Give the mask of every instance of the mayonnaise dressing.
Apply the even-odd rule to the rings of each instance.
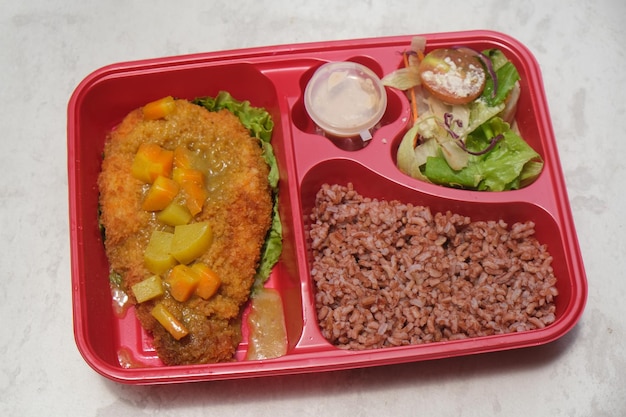
[[[330,125],[343,128],[352,128],[360,126],[370,120],[376,111],[380,98],[371,79],[365,79],[346,71],[337,71],[330,74],[325,84],[320,86],[314,93],[312,99],[319,117],[323,119]]]

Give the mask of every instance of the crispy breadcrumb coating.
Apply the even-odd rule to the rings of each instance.
[[[213,244],[198,260],[207,264],[221,277],[222,283],[217,294],[207,301],[195,296],[182,304],[167,295],[161,301],[188,328],[189,335],[177,341],[149,314],[155,302],[149,301],[136,305],[136,314],[142,326],[152,334],[155,348],[162,361],[169,365],[219,362],[231,360],[241,339],[240,318],[242,307],[248,300],[262,246],[271,222],[272,200],[268,177],[268,167],[263,158],[258,139],[251,137],[238,118],[228,111],[212,112],[184,100],[176,100],[176,110],[160,120],[144,120],[141,109],[133,110],[111,134],[105,144],[102,170],[98,180],[100,195],[101,221],[105,229],[105,249],[112,270],[122,275],[124,286],[134,302],[130,286],[152,275],[144,265],[144,252],[152,231],[156,229],[165,230],[166,226],[159,224],[154,215],[140,208],[146,186],[131,175],[131,166],[139,145],[144,142],[156,143],[171,151],[181,144],[205,157],[209,196],[202,211],[193,221],[209,221],[213,229]]]

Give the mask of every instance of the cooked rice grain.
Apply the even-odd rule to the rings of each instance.
[[[311,217],[310,235],[314,261],[311,273],[316,289],[315,298],[319,325],[324,336],[336,347],[356,350],[460,339],[542,328],[555,321],[556,278],[551,267],[552,259],[546,248],[534,238],[534,222],[515,223],[510,227],[503,221],[472,221],[467,217],[449,212],[432,214],[428,208],[394,201],[381,201],[364,197],[357,193],[351,184],[344,186],[325,184],[318,193]]]

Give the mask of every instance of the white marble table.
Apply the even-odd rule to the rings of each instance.
[[[482,416],[614,416],[626,414],[626,302],[626,247],[621,233],[626,233],[626,137],[626,53],[624,48],[626,5],[622,0],[574,1],[368,1],[358,2],[282,0],[268,1],[119,1],[23,0],[0,4],[0,89],[3,151],[0,155],[0,235],[1,261],[0,320],[0,416],[202,416],[211,415],[266,416],[286,415],[337,416],[395,415]],[[74,343],[72,329],[66,159],[66,106],[71,92],[88,73],[104,65],[125,60],[290,43],[462,30],[489,29],[505,32],[528,46],[540,63],[566,181],[589,282],[589,296],[585,312],[575,328],[556,342],[540,347],[475,356],[339,372],[178,385],[138,387],[116,384],[96,374],[81,358]]]

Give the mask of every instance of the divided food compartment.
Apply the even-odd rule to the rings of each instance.
[[[502,49],[520,71],[522,88],[516,120],[523,137],[545,159],[544,171],[534,183],[520,190],[503,192],[477,192],[451,189],[422,182],[404,175],[395,167],[395,153],[410,121],[409,103],[403,93],[387,88],[388,106],[370,141],[328,138],[321,134],[304,110],[303,91],[316,68],[329,61],[355,61],[368,67],[381,77],[402,65],[401,52],[409,48],[412,36],[404,36],[279,46],[138,61],[107,66],[92,73],[81,82],[70,99],[68,110],[68,157],[74,330],[77,346],[86,362],[99,373],[121,383],[143,384],[199,381],[334,370],[440,358],[544,344],[562,336],[574,326],[582,313],[586,298],[586,279],[565,188],[538,65],[526,47],[504,34],[486,31],[427,34],[427,49],[458,45],[481,49],[496,47]],[[247,345],[244,338],[232,363],[164,367],[151,346],[151,337],[140,327],[131,309],[122,315],[113,308],[108,278],[109,270],[98,225],[98,192],[96,184],[105,137],[129,111],[168,94],[184,99],[215,95],[222,89],[240,100],[249,100],[253,106],[265,107],[273,116],[275,127],[272,141],[280,168],[280,208],[284,237],[283,254],[266,285],[279,291],[283,303],[289,350],[283,358],[255,361],[244,360]],[[345,185],[350,181],[358,192],[369,197],[429,206],[432,212],[451,210],[477,220],[534,221],[538,240],[546,245],[554,258],[553,267],[557,278],[556,321],[543,329],[446,342],[349,352],[334,347],[324,339],[317,324],[313,284],[310,276],[311,258],[307,233],[316,193],[323,183]]]

